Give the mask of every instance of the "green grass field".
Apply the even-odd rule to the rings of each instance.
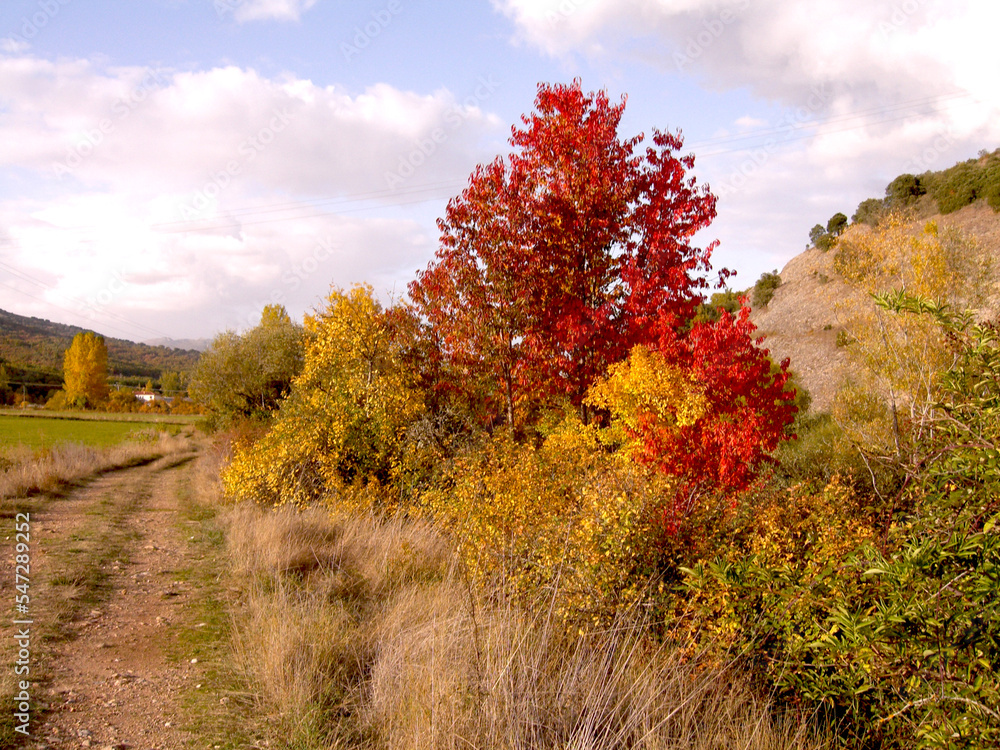
[[[50,419],[61,419],[91,421],[111,421],[154,424],[176,424],[181,425],[194,424],[203,417],[199,415],[166,414],[135,412],[129,413],[114,413],[94,411],[56,411],[45,409],[24,409],[13,407],[0,407],[0,417],[8,416],[21,418]]]
[[[23,416],[0,413],[0,449],[22,445],[33,449],[50,447],[58,443],[73,442],[100,447],[116,444],[151,428],[164,429],[167,425],[146,420],[128,421],[39,416]],[[175,431],[180,428],[172,427]]]

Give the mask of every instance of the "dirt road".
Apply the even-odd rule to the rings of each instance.
[[[218,575],[222,536],[214,524],[214,511],[198,501],[196,489],[198,453],[190,442],[186,449],[139,467],[112,472],[56,497],[40,496],[24,502],[20,509],[30,513],[30,716],[27,736],[15,729],[13,746],[32,748],[106,748],[146,750],[191,747],[235,747],[225,730],[229,698],[221,672],[227,622]],[[12,604],[16,597],[14,567],[15,519],[3,519],[11,565],[0,584],[1,596]]]

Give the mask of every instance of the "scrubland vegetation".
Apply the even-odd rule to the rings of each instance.
[[[712,748],[821,748],[800,713],[780,711],[753,687],[735,659],[719,660],[700,652],[685,652],[649,638],[650,621],[641,608],[625,608],[601,628],[571,629],[558,609],[559,592],[538,590],[533,601],[515,600],[502,576],[473,587],[450,541],[428,523],[398,518],[380,522],[368,516],[331,514],[325,510],[267,512],[243,504],[227,516],[230,562],[242,598],[234,649],[244,684],[266,713],[273,740],[286,747],[457,748],[465,747]]]
[[[535,111],[511,137],[516,154],[478,169],[441,221],[442,249],[410,287],[410,301],[383,308],[368,286],[336,291],[298,333],[279,309],[269,309],[255,332],[219,342],[192,384],[240,398],[216,402],[214,422],[227,430],[234,450],[222,472],[222,492],[233,503],[229,547],[241,600],[235,641],[244,682],[293,747],[711,747],[986,748],[1000,741],[997,493],[1000,476],[1000,354],[995,326],[963,311],[980,300],[988,256],[966,236],[913,227],[893,214],[870,226],[830,220],[844,280],[868,293],[865,304],[843,311],[854,370],[829,415],[809,414],[785,363],[772,362],[756,337],[745,300],[724,295],[715,311],[706,310],[710,251],[688,241],[715,216],[714,198],[686,175],[693,159],[676,159],[680,137],[656,132],[647,151],[616,134],[622,108],[575,86],[540,87]],[[267,374],[236,372],[241,389],[226,389],[224,361],[242,350],[265,351],[275,330]],[[301,360],[288,356],[289,335],[300,336]]]
[[[947,215],[980,201],[984,202],[996,212],[1000,212],[1000,148],[992,153],[982,149],[977,158],[961,162],[947,169],[936,172],[930,171],[917,175],[907,173],[899,175],[888,184],[883,198],[869,198],[861,201],[851,218],[851,224],[875,227],[890,214],[912,213],[925,215],[936,213]],[[838,212],[824,225],[816,224],[809,233],[810,244],[823,251],[827,251],[834,247],[840,234],[848,227],[847,216]]]

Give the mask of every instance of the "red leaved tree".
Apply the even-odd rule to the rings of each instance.
[[[738,494],[749,488],[763,466],[774,462],[770,455],[781,441],[790,438],[788,429],[797,411],[794,401],[795,391],[788,387],[788,359],[776,366],[760,346],[763,340],[753,335],[756,328],[749,318],[750,308],[741,302],[741,308],[736,316],[720,309],[717,321],[696,323],[685,335],[679,335],[677,331],[663,330],[658,346],[668,362],[689,371],[701,385],[708,404],[702,418],[673,432],[638,435],[644,448],[640,460],[682,480],[666,523],[671,527],[691,512],[698,498],[710,494],[727,498],[730,505]]]
[[[613,106],[604,92],[585,94],[578,80],[569,85],[539,85],[534,114],[522,118],[523,126],[511,128],[514,153],[475,170],[465,191],[449,203],[446,217],[439,221],[442,243],[435,260],[410,284],[410,295],[435,332],[443,357],[463,376],[465,384],[502,397],[508,424],[515,426],[519,403],[562,393],[583,409],[585,390],[615,362],[622,360],[635,343],[654,343],[663,333],[690,322],[703,297],[713,244],[700,250],[691,244],[692,236],[715,217],[715,197],[686,174],[693,166],[693,156],[675,157],[682,146],[681,136],[654,131],[651,144],[641,151],[642,135],[622,140],[617,133],[625,102]]]

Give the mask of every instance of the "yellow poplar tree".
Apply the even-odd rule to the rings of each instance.
[[[76,334],[64,357],[64,388],[68,402],[81,406],[93,406],[106,402],[110,393],[107,382],[108,364],[107,348],[103,337],[91,332]]]

